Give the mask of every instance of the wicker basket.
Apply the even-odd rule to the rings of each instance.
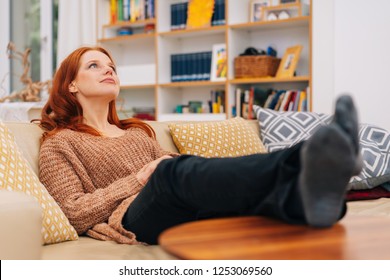
[[[264,55],[257,55],[255,56],[240,56],[235,58],[234,62],[235,74],[235,78],[254,78],[270,76],[274,77],[278,69],[281,59],[270,56]]]

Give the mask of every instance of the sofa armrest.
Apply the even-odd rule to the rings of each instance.
[[[42,241],[41,229],[42,227],[42,209],[35,199],[23,193],[4,190],[0,190],[0,223],[3,227],[0,231],[0,259],[41,259]]]

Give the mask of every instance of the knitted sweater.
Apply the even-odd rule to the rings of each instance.
[[[137,180],[135,175],[144,165],[164,155],[177,155],[170,152],[162,150],[157,141],[151,138],[142,130],[138,128],[129,128],[123,136],[112,138],[101,136],[94,136],[89,134],[66,129],[45,140],[41,145],[39,161],[39,176],[41,181],[59,205],[71,223],[79,234],[86,234],[94,238],[104,240],[114,240],[119,243],[134,244],[138,243],[134,234],[125,230],[122,226],[122,219],[128,207],[143,187]]]

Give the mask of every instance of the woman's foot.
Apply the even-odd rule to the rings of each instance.
[[[349,96],[343,96],[337,99],[334,119],[329,126],[321,127],[303,146],[301,151],[302,169],[300,173],[298,184],[300,194],[301,194],[305,216],[308,224],[315,227],[329,227],[338,221],[341,217],[345,201],[345,195],[347,190],[347,186],[352,176],[358,174],[361,170],[362,165],[359,150],[358,127],[357,113],[352,100]]]

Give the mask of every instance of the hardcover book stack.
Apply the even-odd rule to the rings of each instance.
[[[199,52],[195,53],[175,54],[171,54],[171,82],[195,81],[210,80],[211,63],[212,53],[210,52]]]
[[[236,97],[235,106],[232,111],[233,116],[240,116],[247,119],[256,119],[253,110],[253,105],[258,105],[264,108],[272,109],[276,111],[308,111],[308,89],[304,90],[279,90],[271,89],[265,90],[251,86],[249,89],[236,88]]]
[[[187,22],[188,2],[185,2],[181,3],[171,4],[171,30],[179,30],[186,29],[187,23]]]
[[[155,0],[110,0],[110,15],[111,23],[113,24],[117,22],[124,21],[129,21],[134,22],[140,20],[155,18]]]

